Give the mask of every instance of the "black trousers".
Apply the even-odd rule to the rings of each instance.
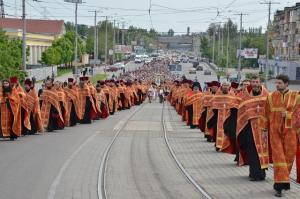
[[[239,138],[241,150],[242,148],[246,153],[248,159],[249,165],[249,177],[254,179],[257,180],[261,180],[265,179],[266,175],[265,173],[265,169],[261,169],[261,167],[258,154],[256,148],[250,122],[246,125],[246,126],[242,131]]]

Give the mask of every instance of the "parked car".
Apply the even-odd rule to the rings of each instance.
[[[211,71],[207,69],[204,71],[204,75],[211,75]]]
[[[178,64],[182,61],[180,59],[176,59],[175,62],[177,64]]]
[[[145,60],[145,64],[151,63],[152,59],[150,58],[146,58]]]
[[[189,58],[187,57],[182,57],[181,59],[183,63],[188,63],[189,62]]]
[[[116,64],[112,65],[120,70],[124,69],[125,67],[124,63],[122,62],[117,62],[119,63],[114,63]]]
[[[192,63],[194,68],[197,68],[199,66],[199,62],[196,61]]]
[[[111,66],[107,66],[106,68],[106,72],[114,72],[118,71],[118,67],[117,67],[113,65]]]
[[[135,58],[134,62],[137,63],[142,63],[142,60],[139,58]]]
[[[194,68],[190,68],[189,70],[189,74],[196,74],[196,71],[198,71]]]
[[[201,66],[197,66],[196,69],[198,71],[203,71],[203,67]]]
[[[235,74],[230,74],[229,77],[229,81],[232,82],[238,82],[238,74],[234,73]]]
[[[188,57],[189,63],[197,62],[198,61],[197,58],[193,57],[194,56],[190,56]]]

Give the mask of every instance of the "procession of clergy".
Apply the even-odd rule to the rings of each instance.
[[[73,78],[68,78],[68,81],[63,83],[49,78],[45,82],[45,88],[37,92],[33,84],[29,78],[24,81],[24,89],[21,85],[17,77],[12,77],[8,80],[3,80],[0,90],[0,122],[1,126],[0,133],[0,137],[14,140],[21,136],[39,133],[46,131],[50,132],[74,126],[78,124],[89,124],[94,120],[104,119],[118,111],[128,109],[135,105],[139,105],[145,100],[148,87],[145,83],[136,79],[133,81],[114,80],[98,81],[95,87],[90,81],[88,76],[80,77],[80,81],[77,85]]]
[[[168,71],[168,61],[154,62],[133,71],[125,73],[118,79],[99,81],[94,86],[86,75],[81,77],[78,83],[70,77],[67,82],[60,82],[50,78],[45,80],[45,88],[37,92],[30,79],[26,79],[22,86],[16,77],[12,77],[8,80],[2,80],[0,88],[0,137],[14,140],[21,136],[39,133],[46,131],[50,132],[79,124],[89,124],[94,120],[104,119],[117,112],[142,103],[146,98],[149,90],[154,84],[155,74],[164,74],[163,87],[170,92],[168,98],[171,104],[186,123],[191,129],[200,128],[208,142],[214,142],[216,151],[228,153],[237,155],[235,160],[239,166],[249,165],[249,180],[254,181],[263,181],[266,176],[265,170],[272,164],[274,172],[274,188],[278,197],[282,197],[282,190],[290,190],[290,174],[296,156],[297,172],[297,182],[300,183],[300,96],[298,91],[292,91],[288,89],[289,80],[287,76],[281,75],[276,77],[276,92],[268,92],[258,76],[253,76],[251,80],[244,80],[242,84],[223,82],[222,84],[216,81],[206,82],[205,88],[203,92],[199,82],[185,79],[175,80],[176,77]]]
[[[216,81],[207,82],[204,93],[201,91],[201,87],[199,83],[185,79],[174,81],[171,85],[171,92],[169,96],[169,100],[171,104],[190,128],[199,128],[204,135],[208,142],[213,142],[216,151],[235,155],[235,160],[239,166],[245,165],[249,165],[249,180],[254,181],[260,181],[265,180],[266,175],[265,171],[272,163],[274,172],[274,184],[275,196],[282,197],[282,190],[290,190],[290,174],[296,156],[297,174],[297,182],[300,183],[300,95],[297,91],[292,91],[288,89],[289,80],[287,76],[281,75],[276,76],[276,86],[277,90],[274,92],[268,92],[261,82],[259,76],[254,76],[249,80],[244,80],[241,85],[234,83],[223,82],[222,84]]]

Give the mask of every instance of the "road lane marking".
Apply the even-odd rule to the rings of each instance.
[[[95,134],[86,139],[85,142],[82,143],[69,157],[65,162],[61,168],[60,169],[57,176],[56,177],[52,183],[48,192],[48,194],[47,199],[54,199],[55,197],[57,188],[60,183],[63,173],[64,173],[70,164],[71,162],[77,155],[85,146],[86,145],[98,135],[98,134],[99,133]]]

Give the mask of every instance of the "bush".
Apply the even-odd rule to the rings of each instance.
[[[226,73],[223,71],[218,71],[217,74],[218,76],[223,77],[221,76],[226,76]]]

